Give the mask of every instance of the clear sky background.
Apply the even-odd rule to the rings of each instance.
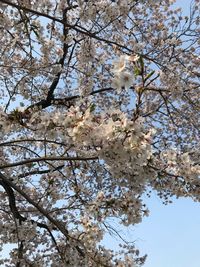
[[[136,245],[143,254],[148,254],[148,256],[144,267],[200,267],[200,203],[196,203],[190,199],[175,199],[173,203],[166,206],[162,204],[160,199],[155,195],[151,200],[147,201],[150,212],[150,216],[144,219],[142,223],[134,227],[132,231],[129,232],[132,240],[136,240]]]

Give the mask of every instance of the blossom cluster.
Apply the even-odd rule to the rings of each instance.
[[[145,257],[140,257],[137,249],[120,236],[118,227],[125,227],[139,223],[150,213],[143,200],[143,195],[153,188],[166,204],[174,196],[190,197],[200,202],[199,135],[199,50],[200,0],[194,0],[191,4],[190,14],[186,17],[180,8],[174,7],[175,0],[145,1],[121,0],[117,1],[105,0],[94,1],[34,0],[12,1],[0,0],[0,52],[1,56],[0,69],[0,129],[1,133],[0,152],[0,229],[0,247],[4,248],[4,244],[15,243],[16,247],[11,252],[9,258],[0,260],[1,266],[46,266],[97,267],[104,266],[137,267],[144,263]],[[119,238],[120,248],[118,252],[113,250],[104,241],[104,236],[114,234]]]

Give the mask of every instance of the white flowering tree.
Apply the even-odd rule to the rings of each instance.
[[[140,255],[136,248],[121,238],[121,250],[113,251],[102,242],[104,235],[114,233],[120,238],[116,224],[127,226],[137,224],[149,213],[142,199],[143,194],[148,194],[151,189],[155,190],[165,203],[169,202],[171,196],[190,197],[196,201],[200,201],[200,145],[199,141],[200,117],[200,69],[200,0],[192,0],[190,8],[190,13],[188,17],[183,16],[181,10],[173,7],[174,0],[98,0],[0,0],[0,97],[1,101],[0,118],[0,186],[0,245],[3,250],[4,244],[16,244],[9,257],[0,259],[1,266],[32,267],[65,266],[78,267],[132,267],[142,265],[146,257]]]

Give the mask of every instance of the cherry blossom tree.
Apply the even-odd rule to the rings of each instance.
[[[1,98],[0,121],[1,136],[0,147],[0,203],[0,243],[1,249],[7,244],[15,244],[15,248],[11,250],[9,258],[1,258],[0,262],[2,266],[16,267],[31,266],[44,267],[48,266],[95,267],[106,266],[133,267],[143,265],[146,256],[140,255],[134,244],[126,242],[118,231],[117,223],[126,227],[140,223],[149,212],[143,200],[143,194],[151,195],[150,191],[154,189],[166,205],[172,196],[181,197],[190,197],[200,202],[200,144],[199,139],[200,79],[200,0],[191,1],[189,17],[184,16],[180,8],[174,8],[174,0],[84,0],[0,0],[0,94]],[[114,251],[102,241],[106,234],[115,234],[121,241],[119,251]]]

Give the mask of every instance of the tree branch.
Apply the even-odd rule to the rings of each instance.
[[[25,10],[23,11],[29,12],[38,16],[45,17],[56,22],[63,24],[67,27],[76,31],[77,32],[90,37],[91,38],[92,38],[105,43],[109,45],[114,45],[131,53],[133,53],[133,51],[125,45],[120,44],[114,41],[110,40],[97,36],[95,32],[92,32],[88,31],[83,27],[79,25],[73,25],[66,22],[65,20],[54,17],[45,13],[40,12],[24,6],[20,6],[7,0],[1,0],[1,2],[8,5],[18,9],[19,10]]]
[[[51,156],[53,157],[45,157],[29,159],[18,162],[11,163],[5,164],[0,166],[0,169],[11,168],[9,167],[14,167],[31,163],[45,161],[86,161],[97,160],[98,158],[97,156],[93,157],[85,157],[87,158],[79,157],[55,157]]]
[[[6,178],[6,176],[1,173],[0,174],[0,180],[2,185],[2,182],[5,187],[5,189],[8,194],[10,198],[9,199],[11,202],[12,209],[15,213],[15,215],[19,217],[22,221],[25,221],[26,219],[17,213],[19,213],[18,210],[16,214],[15,198],[13,198],[14,194],[12,188],[16,191],[22,196],[32,205],[44,216],[55,226],[62,232],[64,236],[68,239],[68,231],[67,231],[62,223],[52,218],[49,214],[47,210],[46,210],[38,204],[32,199],[21,189],[11,181],[11,179]],[[39,226],[47,229],[45,226],[45,224],[38,223],[37,225]]]

